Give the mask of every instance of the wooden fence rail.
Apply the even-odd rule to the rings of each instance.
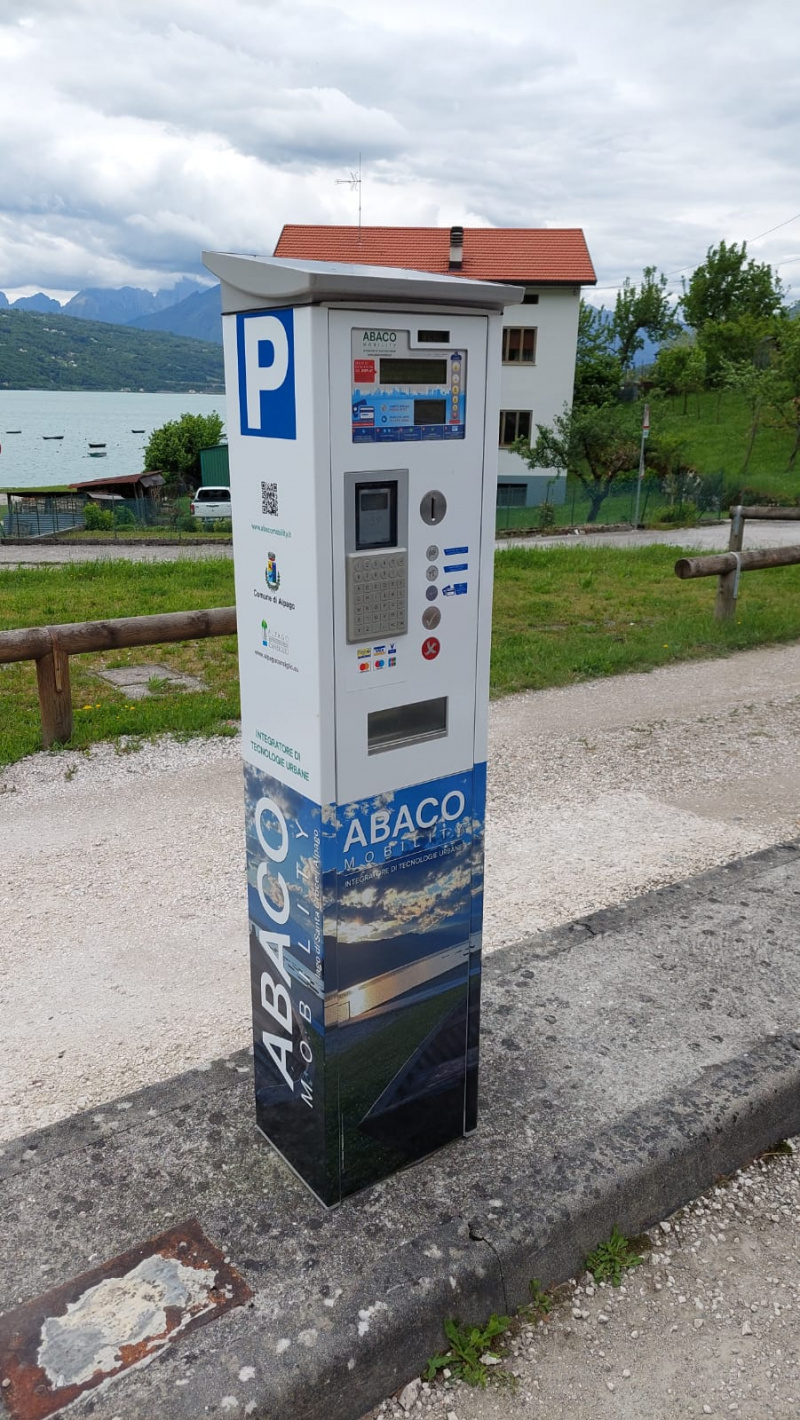
[[[733,614],[738,593],[738,580],[742,572],[800,563],[800,545],[787,547],[763,549],[681,558],[675,564],[674,572],[681,580],[717,575],[719,579],[715,608],[715,617],[719,620],[729,619]]]
[[[236,607],[227,607],[162,614],[0,631],[0,663],[35,660],[44,747],[68,741],[74,731],[69,670],[69,655],[87,652],[199,639],[236,633]]]

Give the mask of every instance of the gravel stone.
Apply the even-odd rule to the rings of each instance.
[[[458,1420],[517,1420],[523,1415],[545,1420],[689,1420],[690,1416],[740,1414],[751,1420],[796,1420],[800,1393],[800,1157],[782,1147],[683,1208],[670,1235],[670,1263],[677,1289],[656,1288],[656,1271],[639,1269],[627,1275],[625,1295],[613,1288],[615,1303],[599,1347],[594,1326],[560,1327],[561,1318],[569,1318],[577,1288],[560,1287],[553,1296],[549,1325],[515,1322],[509,1340],[520,1382],[514,1392],[491,1384],[483,1391],[456,1382],[431,1386],[429,1420],[448,1420],[455,1399]],[[653,1251],[662,1246],[664,1235],[657,1224],[648,1235]],[[756,1336],[745,1317],[751,1305],[759,1317]],[[699,1302],[707,1315],[686,1317],[686,1308]],[[395,1402],[388,1402],[390,1417],[401,1414]]]
[[[0,1068],[0,1139],[13,1137],[250,1045],[240,750],[236,738],[182,742],[166,737],[140,747],[100,745],[89,751],[40,754],[0,771],[0,910],[3,922],[0,991],[5,1047]],[[788,646],[506,699],[491,706],[484,947],[487,951],[795,836],[800,824],[800,646]]]

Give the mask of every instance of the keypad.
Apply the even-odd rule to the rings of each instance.
[[[380,551],[348,554],[346,560],[347,598],[347,639],[349,643],[369,639],[399,635],[407,632],[407,551],[403,548],[385,552]]]

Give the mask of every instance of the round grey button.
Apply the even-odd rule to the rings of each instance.
[[[431,630],[435,628],[439,625],[441,618],[441,612],[438,607],[430,606],[425,609],[422,616],[422,623],[426,629]]]
[[[439,575],[439,570],[437,566],[433,565],[426,568],[426,577],[429,582],[436,581]]]
[[[426,590],[426,599],[429,601],[433,601],[437,599],[438,595],[438,588],[434,585],[429,585]]]
[[[428,561],[434,561],[439,555],[439,549],[437,545],[433,544],[426,549],[426,557]]]
[[[431,490],[425,494],[420,503],[420,514],[423,522],[429,525],[438,525],[443,519],[447,510],[447,503],[444,495],[439,490]]]

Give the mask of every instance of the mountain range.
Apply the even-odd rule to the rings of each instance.
[[[114,289],[89,288],[80,291],[63,305],[42,292],[10,302],[0,291],[0,309],[69,317],[120,326],[132,326],[139,329],[158,331],[218,344],[222,341],[220,291],[219,285],[209,287],[190,278],[183,278],[170,289],[156,292],[128,286]]]
[[[105,322],[27,309],[6,309],[0,309],[0,389],[183,391],[223,392],[224,388],[223,358],[220,343],[179,337],[168,331],[138,329]]]

